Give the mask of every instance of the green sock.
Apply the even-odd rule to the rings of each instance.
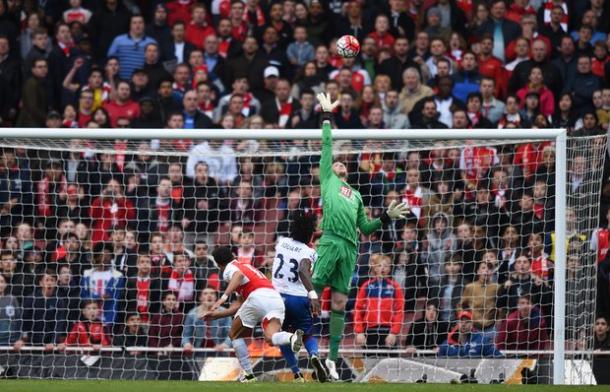
[[[344,330],[345,322],[345,312],[341,311],[336,311],[332,310],[330,318],[330,324],[329,328],[330,332],[329,359],[335,362],[338,358],[338,352],[340,344]]]

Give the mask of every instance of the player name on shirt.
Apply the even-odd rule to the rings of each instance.
[[[276,253],[272,269],[273,273],[273,277],[272,281],[274,287],[279,293],[297,296],[307,296],[307,291],[301,281],[299,275],[299,268],[301,260],[306,259],[310,259],[313,266],[317,258],[317,254],[315,250],[304,244],[287,237],[284,237],[279,240],[276,246]]]

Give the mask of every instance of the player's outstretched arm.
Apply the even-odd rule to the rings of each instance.
[[[364,206],[361,203],[358,210],[357,223],[358,227],[363,234],[368,235],[378,230],[382,224],[388,224],[391,220],[400,219],[405,219],[409,211],[408,205],[403,202],[398,204],[393,200],[388,207],[383,213],[379,219],[369,220],[366,214]]]
[[[332,102],[331,99],[330,94],[320,93],[317,96],[318,101],[322,110],[322,148],[320,166],[320,176],[322,181],[328,178],[332,175],[332,134],[331,127],[332,113],[339,103],[339,101]]]
[[[312,281],[311,272],[311,260],[306,258],[301,260],[299,267],[299,277],[305,288],[308,292],[308,297],[310,300],[311,305],[311,309],[313,317],[317,317],[320,313],[320,305],[319,301],[318,296],[315,290]]]
[[[238,299],[232,302],[228,308],[221,308],[211,311],[204,313],[202,318],[205,319],[214,320],[235,315],[241,306],[243,302],[240,296]]]
[[[226,302],[230,297],[231,295],[240,285],[244,276],[241,272],[237,271],[233,273],[233,274],[230,280],[224,293],[216,302],[213,306],[212,311],[216,309]]]

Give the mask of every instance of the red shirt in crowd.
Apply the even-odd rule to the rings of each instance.
[[[534,174],[543,160],[543,156],[542,152],[545,147],[550,145],[550,142],[544,142],[537,145],[533,143],[522,144],[517,146],[515,152],[513,160],[513,164],[522,168],[525,177],[528,177]]]
[[[167,24],[172,27],[177,21],[182,21],[187,26],[191,19],[191,8],[194,1],[192,0],[173,0],[166,3],[165,5],[167,9],[168,13]]]
[[[499,350],[543,350],[547,348],[550,342],[546,328],[545,322],[538,309],[534,308],[528,318],[522,318],[519,313],[519,309],[514,311],[508,315],[507,319],[503,321],[499,329],[496,339],[496,345]]]
[[[371,33],[368,36],[374,39],[376,43],[377,50],[384,48],[392,49],[395,40],[394,36],[388,33],[386,33],[382,35],[375,31]]]
[[[136,218],[136,211],[131,201],[123,197],[114,199],[98,197],[91,203],[90,212],[90,216],[93,222],[92,227],[91,241],[94,243],[101,241],[106,241],[110,240],[110,231],[114,228],[126,228],[128,221]]]
[[[389,327],[392,334],[399,334],[401,330],[404,317],[404,296],[399,284],[391,278],[372,278],[367,281],[359,288],[355,304],[354,313],[354,333],[365,333],[367,329],[378,327]]]
[[[185,41],[191,44],[200,49],[202,49],[205,40],[207,36],[215,34],[215,30],[212,26],[206,25],[203,26],[194,24],[192,22],[187,25],[185,35]]]
[[[111,342],[104,332],[103,326],[101,322],[90,322],[78,321],[72,328],[65,341],[65,345],[72,345],[85,346],[96,345],[109,346]]]
[[[484,59],[480,56],[478,59],[479,74],[483,77],[491,78],[494,79],[496,88],[495,97],[502,97],[506,95],[507,82],[504,68],[503,67],[503,63],[498,59],[492,56],[488,57],[490,58]]]
[[[121,104],[114,100],[108,101],[103,104],[103,108],[107,111],[110,118],[111,125],[113,128],[117,126],[118,119],[122,118],[126,118],[132,121],[140,115],[140,107],[138,103],[130,100],[123,104]]]

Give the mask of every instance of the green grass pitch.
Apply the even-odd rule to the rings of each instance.
[[[257,383],[249,384],[175,381],[88,381],[24,380],[0,380],[0,391],[13,392],[120,392],[220,392],[242,391],[246,392],[340,392],[344,391],[357,392],[369,391],[382,392],[462,392],[504,391],[519,392],[583,391],[587,392],[610,391],[610,386],[565,386],[557,387],[550,385],[482,385],[416,384],[364,384],[344,383],[326,384],[310,383],[304,384],[282,383]]]

